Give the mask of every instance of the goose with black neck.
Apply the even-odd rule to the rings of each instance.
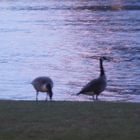
[[[82,94],[87,95],[89,95],[93,97],[93,101],[94,100],[94,96],[96,96],[96,100],[98,100],[98,96],[104,91],[107,85],[107,82],[105,73],[103,65],[103,61],[106,60],[110,61],[109,60],[107,57],[100,57],[100,61],[99,59],[100,65],[100,74],[98,78],[96,79],[91,80],[91,81],[84,86],[79,93],[76,94],[78,95]]]

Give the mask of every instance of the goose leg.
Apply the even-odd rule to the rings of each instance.
[[[94,93],[92,96],[93,102],[95,100],[94,97]]]
[[[96,95],[96,100],[98,100],[98,95]]]
[[[45,101],[49,100],[47,98],[48,94],[46,92],[46,97]]]
[[[37,90],[36,92],[36,101],[38,101],[38,96],[39,92]]]

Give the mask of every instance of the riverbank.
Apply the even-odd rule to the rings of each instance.
[[[46,102],[42,101],[38,102],[32,101],[0,101],[0,139],[3,140],[37,140],[41,139],[42,140],[63,140],[61,139],[70,140],[74,139],[79,140],[102,140],[100,139],[109,140],[135,140],[140,139],[140,132],[139,134],[140,126],[140,103],[123,103],[101,102],[70,102],[60,101]]]

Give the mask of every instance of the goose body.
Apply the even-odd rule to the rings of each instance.
[[[103,60],[107,60],[107,58],[105,57],[101,57],[100,60],[100,76],[96,79],[94,79],[85,85],[77,95],[82,94],[89,95],[93,96],[93,101],[94,99],[94,95],[96,95],[96,100],[98,100],[98,95],[105,90],[106,86],[107,86],[107,82],[105,72],[103,66]]]
[[[51,101],[53,94],[52,90],[53,86],[53,82],[51,78],[44,76],[40,76],[42,77],[38,77],[34,79],[31,83],[36,91],[36,100],[38,100],[38,96],[39,92],[43,92],[46,93],[46,101],[47,99],[47,95],[49,95]]]

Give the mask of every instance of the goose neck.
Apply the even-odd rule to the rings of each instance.
[[[103,66],[103,61],[104,60],[100,59],[100,76],[104,76],[105,74],[105,72]]]

